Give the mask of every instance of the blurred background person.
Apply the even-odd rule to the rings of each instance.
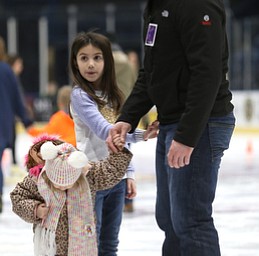
[[[129,95],[131,92],[135,83],[137,76],[134,68],[129,59],[127,55],[122,48],[118,43],[114,34],[110,34],[108,33],[107,35],[111,43],[113,58],[114,58],[115,70],[116,79],[118,86],[123,93],[126,100]]]
[[[47,91],[45,97],[50,100],[52,107],[52,114],[54,114],[57,110],[58,112],[57,97],[59,87],[58,83],[54,80],[50,80],[48,84],[47,85]]]
[[[126,53],[129,61],[134,71],[135,77],[135,81],[136,81],[138,74],[140,66],[140,59],[138,53],[134,50],[128,50]],[[155,121],[150,119],[149,113],[148,113],[141,118],[140,125],[141,128],[146,129],[151,122],[153,121]]]
[[[71,93],[72,87],[68,85],[64,85],[58,90],[57,97],[57,101],[56,103],[58,107],[58,111],[53,114],[50,118],[49,122],[43,126],[41,127],[33,126],[28,129],[28,133],[32,136],[38,136],[41,134],[45,133],[59,135],[61,140],[62,140],[71,144],[76,147],[76,143],[74,127],[74,123],[69,114],[70,95]]]
[[[7,56],[7,61],[10,66],[11,66],[13,71],[17,77],[18,80],[20,80],[20,76],[23,71],[24,67],[23,61],[22,57],[17,54],[10,54],[8,55]],[[21,85],[21,80],[20,83]]]
[[[4,182],[4,177],[2,167],[2,157],[5,149],[11,147],[13,143],[14,129],[14,123],[15,117],[21,118],[20,119],[26,128],[31,125],[32,121],[28,114],[20,91],[18,82],[16,77],[9,64],[6,63],[7,56],[6,55],[5,44],[4,40],[0,36],[0,100],[0,126],[1,124],[0,133],[0,195],[0,212],[2,212],[2,198]]]
[[[57,95],[59,87],[59,84],[54,80],[49,80],[45,86],[45,91],[41,96],[41,94],[36,97],[33,101],[33,110],[35,118],[36,121],[43,122],[48,122],[51,116],[58,111],[57,100]]]
[[[7,60],[7,56],[6,51],[5,43],[4,39],[0,36],[0,61],[5,61]]]
[[[21,80],[20,75],[22,74],[24,67],[23,61],[22,57],[17,54],[8,54],[6,58],[7,63],[10,65],[13,71],[16,76],[19,87],[19,89],[24,101],[24,103],[26,106],[27,110],[32,118],[33,116],[33,111],[31,107],[27,104],[24,95],[24,91]],[[12,152],[12,172],[13,172],[17,171],[19,167],[17,166],[16,153],[16,142],[17,124],[19,123],[17,119],[17,118],[14,119],[13,140],[11,147],[10,145]]]
[[[129,62],[131,65],[133,69],[135,77],[135,81],[137,78],[138,72],[140,67],[140,63],[138,53],[134,50],[130,50],[126,51],[126,52]]]

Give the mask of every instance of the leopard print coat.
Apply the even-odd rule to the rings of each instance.
[[[95,201],[95,195],[96,191],[110,188],[116,185],[122,178],[124,176],[129,163],[132,157],[132,153],[125,148],[124,147],[123,151],[116,154],[110,154],[106,159],[96,162],[91,162],[92,167],[86,176],[91,190],[91,194],[93,202]],[[33,231],[36,225],[40,225],[41,220],[37,218],[35,213],[36,207],[40,204],[45,202],[38,190],[35,178],[28,175],[24,179],[23,181],[18,183],[14,189],[10,194],[13,212],[15,213],[25,221],[33,224]],[[67,209],[65,205],[61,213],[56,232],[57,256],[63,256],[67,255],[68,247],[68,224]]]

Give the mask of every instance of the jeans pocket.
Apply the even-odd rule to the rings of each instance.
[[[211,148],[212,156],[214,160],[222,157],[225,150],[229,148],[230,141],[232,136],[235,125],[227,123],[217,122],[213,121],[215,122],[210,122],[208,123],[209,133],[210,144]]]

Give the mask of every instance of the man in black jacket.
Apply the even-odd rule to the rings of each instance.
[[[166,0],[156,1],[149,0],[144,13],[144,35],[145,51],[144,68],[140,71],[135,87],[126,102],[118,119],[107,140],[110,150],[117,151],[112,142],[113,135],[119,133],[124,138],[126,133],[135,130],[141,117],[145,114],[155,105],[157,109],[160,128],[157,142],[156,157],[157,192],[156,211],[156,219],[159,226],[165,233],[165,239],[162,250],[164,256],[220,256],[220,251],[217,232],[214,226],[212,215],[212,205],[215,195],[219,167],[223,153],[229,146],[235,123],[235,119],[231,102],[232,96],[227,78],[228,64],[228,50],[226,32],[226,18],[223,0]]]

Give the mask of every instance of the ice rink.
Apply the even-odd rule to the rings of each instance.
[[[234,134],[229,150],[225,153],[219,175],[218,187],[216,197],[214,204],[214,216],[215,224],[218,230],[222,252],[222,256],[259,256],[259,135],[255,134]],[[120,235],[120,243],[118,256],[156,256],[161,255],[161,246],[163,239],[163,234],[159,229],[156,224],[154,216],[155,194],[156,192],[154,170],[155,139],[150,141],[132,145],[132,150],[134,154],[134,163],[136,171],[138,195],[134,202],[135,211],[132,213],[125,213]],[[6,181],[4,193],[4,207],[3,212],[0,216],[0,256],[33,256],[33,245],[32,241],[33,237],[31,224],[26,223],[14,214],[12,213],[9,195],[15,184],[19,180],[25,175],[25,171],[12,173],[9,168],[8,156],[10,152],[6,151],[4,164]],[[21,167],[23,163],[23,157],[30,145],[32,139],[22,132],[17,139],[17,155]]]

